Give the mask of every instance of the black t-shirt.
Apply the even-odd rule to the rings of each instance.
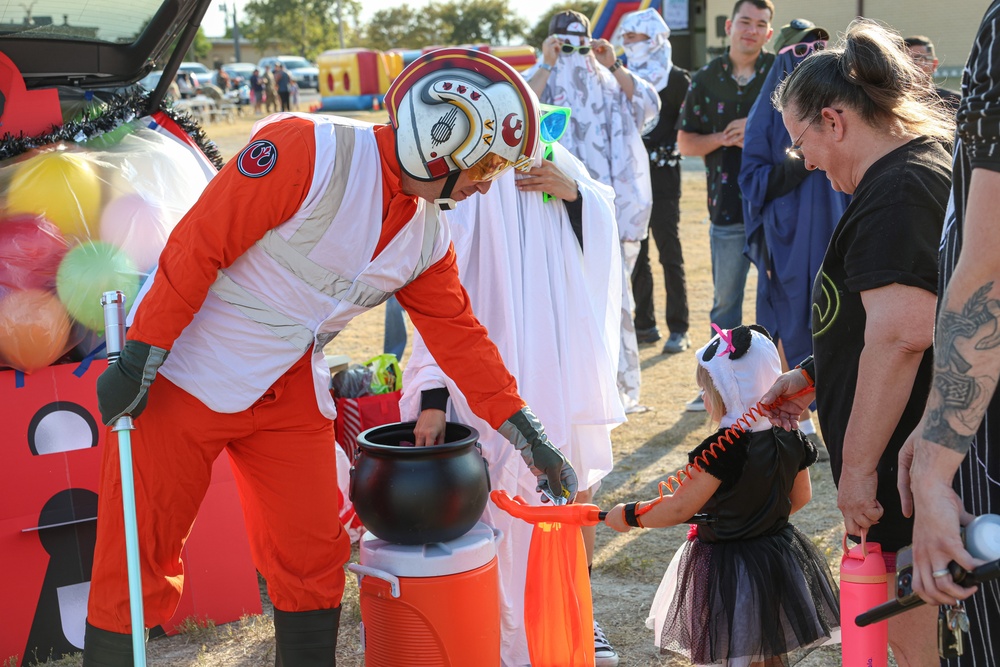
[[[855,396],[860,355],[864,347],[866,316],[860,293],[892,284],[910,285],[937,294],[938,250],[951,182],[950,158],[939,142],[922,136],[887,154],[868,168],[835,231],[813,288],[813,335],[818,413],[823,434],[830,453],[834,478],[839,484],[843,455],[844,439]],[[912,522],[902,518],[896,486],[897,457],[899,449],[919,421],[929,391],[932,369],[932,350],[928,349],[921,363],[905,410],[878,464],[878,498],[886,513],[867,538],[882,544],[883,550],[894,551],[910,543]]]
[[[732,64],[727,53],[717,57],[693,75],[681,112],[677,129],[698,134],[710,134],[723,131],[731,121],[747,117],[759,94],[775,56],[762,51],[755,64],[755,76],[742,87],[732,78]],[[721,147],[704,157],[707,180],[708,207],[712,224],[729,225],[743,224],[742,197],[738,182],[743,149],[737,147]]]
[[[676,148],[677,129],[680,111],[686,96],[691,80],[690,73],[686,70],[673,65],[669,73],[666,86],[659,93],[661,108],[657,125],[641,138],[649,151],[664,149],[672,153]]]
[[[659,93],[661,107],[658,124],[642,138],[650,159],[650,175],[654,201],[678,201],[681,195],[681,156],[677,148],[677,126],[680,113],[690,82],[690,72],[674,65],[668,76],[667,83]],[[654,203],[654,215],[659,208]]]
[[[717,444],[727,429],[720,429],[689,453],[689,462],[699,464],[705,472],[722,481],[721,485],[699,512],[713,516],[715,522],[698,527],[698,537],[703,543],[750,539],[764,535],[776,535],[787,525],[791,507],[791,493],[797,473],[816,462],[816,447],[799,431],[772,428],[763,431],[738,433],[732,440],[724,439],[724,448]]]

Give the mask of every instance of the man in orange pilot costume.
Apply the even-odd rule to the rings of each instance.
[[[576,474],[521,398],[485,328],[475,318],[459,278],[449,234],[428,202],[444,208],[489,188],[491,180],[511,166],[528,170],[536,153],[539,114],[535,98],[515,71],[490,55],[447,48],[420,57],[402,72],[386,94],[391,126],[371,126],[328,116],[281,114],[260,121],[248,146],[217,175],[168,240],[148,293],[139,304],[120,359],[97,380],[102,421],[109,424],[125,412],[136,418],[133,449],[145,619],[149,628],[168,620],[180,597],[183,575],[180,552],[209,484],[212,463],[224,448],[229,452],[242,501],[253,556],[275,608],[276,665],[333,666],[350,539],[338,521],[333,419],[335,413],[322,349],[350,320],[396,294],[443,370],[455,379],[477,414],[511,441],[538,479],[540,490],[553,497],[573,497],[577,488]],[[116,447],[104,450],[97,537],[84,655],[86,667],[133,664],[120,481]]]

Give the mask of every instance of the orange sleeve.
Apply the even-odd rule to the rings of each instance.
[[[154,283],[138,308],[128,337],[168,350],[201,306],[220,269],[230,266],[269,230],[288,220],[300,207],[310,188],[316,151],[314,124],[306,119],[290,118],[271,123],[263,127],[241,153],[230,161],[209,183],[201,196],[172,232],[160,257]]]
[[[474,315],[468,295],[460,283],[454,247],[450,245],[446,255],[396,294],[398,300],[408,313],[415,327],[420,333],[428,349],[444,373],[455,381],[474,413],[495,428],[499,428],[506,420],[525,405],[518,393],[515,379],[507,370],[498,350],[487,334],[487,330]]]

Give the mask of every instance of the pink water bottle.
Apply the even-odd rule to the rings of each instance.
[[[840,613],[842,640],[842,667],[887,667],[888,622],[884,621],[864,627],[858,627],[854,620],[859,614],[888,601],[887,575],[880,544],[866,542],[863,531],[861,544],[848,549],[846,533],[843,540],[844,550],[840,570]]]

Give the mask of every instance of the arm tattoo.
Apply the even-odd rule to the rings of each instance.
[[[964,305],[961,312],[941,310],[935,333],[935,371],[931,400],[938,407],[928,411],[923,436],[927,440],[962,453],[968,451],[996,385],[996,379],[988,375],[973,375],[974,365],[965,358],[958,347],[963,339],[970,341],[976,351],[992,350],[1000,345],[1000,300],[988,298],[993,286],[992,280],[979,288]]]

